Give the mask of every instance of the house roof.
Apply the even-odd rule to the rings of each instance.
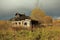
[[[30,17],[25,15],[26,14],[22,14],[16,13],[14,18],[11,18],[10,21],[18,21],[28,19],[30,19]],[[19,17],[16,16],[19,15]]]

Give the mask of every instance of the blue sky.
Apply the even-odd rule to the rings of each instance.
[[[10,17],[14,17],[14,14],[17,12],[22,13],[20,12],[25,12],[27,14],[25,15],[30,15],[30,14],[33,8],[34,9],[36,6],[37,0],[0,0],[0,20],[6,20],[12,18]],[[60,18],[60,0],[39,0],[39,6],[42,10],[46,12],[46,14],[53,17],[54,18]]]

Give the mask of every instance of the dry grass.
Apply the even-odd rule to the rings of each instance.
[[[60,40],[60,26],[52,26],[42,27],[38,28],[38,26],[35,30],[34,28],[34,31],[32,32],[28,30],[13,30],[10,25],[7,25],[9,24],[5,22],[7,21],[2,22],[4,21],[0,21],[0,40]]]

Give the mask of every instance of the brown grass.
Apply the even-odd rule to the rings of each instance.
[[[0,40],[60,40],[60,26],[54,26],[56,25],[51,26],[43,27],[38,28],[38,27],[33,30],[35,31],[32,32],[28,30],[16,30],[12,29],[8,22],[6,21],[0,21]]]

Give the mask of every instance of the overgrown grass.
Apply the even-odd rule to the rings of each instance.
[[[38,27],[33,30],[35,31],[32,32],[28,30],[15,30],[11,28],[9,28],[11,27],[7,25],[5,26],[4,24],[2,29],[0,29],[0,40],[60,40],[60,27],[56,26],[50,26],[38,28]],[[2,27],[1,25],[0,28]],[[7,28],[6,29],[6,27],[7,27]],[[5,29],[4,30],[4,28],[5,28]]]
[[[0,40],[59,40],[60,36],[60,31],[56,30],[54,32],[54,28],[53,30],[48,27],[46,28],[36,28],[33,32],[26,30],[17,30],[19,31],[13,30],[12,31],[6,30],[0,30]]]

